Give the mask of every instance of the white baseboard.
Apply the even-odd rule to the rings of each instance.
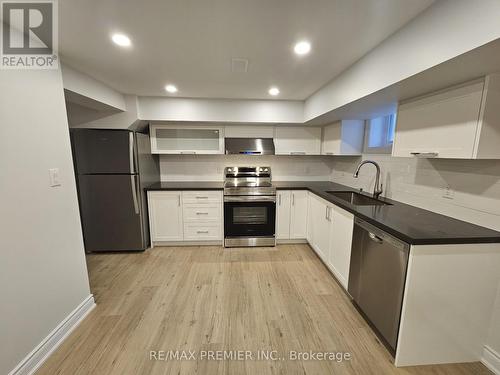
[[[151,248],[158,247],[179,247],[208,246],[222,246],[224,245],[223,240],[217,240],[213,241],[155,241],[151,243]]]
[[[85,300],[62,321],[42,342],[19,363],[8,375],[29,375],[33,374],[82,321],[95,306],[93,295],[89,295]]]
[[[498,375],[500,375],[500,354],[488,346],[486,345],[484,348],[483,355],[481,361],[485,366],[493,372]]]

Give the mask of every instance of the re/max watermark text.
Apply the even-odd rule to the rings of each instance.
[[[247,350],[154,350],[149,352],[149,359],[156,361],[253,361],[327,361],[339,363],[352,360],[352,355],[348,352],[324,351],[297,351],[291,350],[283,353],[273,350],[259,350],[255,351]]]

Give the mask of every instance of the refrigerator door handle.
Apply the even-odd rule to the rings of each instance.
[[[129,157],[130,169],[130,173],[135,173],[134,162],[134,136],[133,132],[130,132],[129,135]]]
[[[139,214],[139,206],[136,188],[135,177],[135,175],[131,175],[131,184],[133,200],[135,212],[137,214]]]

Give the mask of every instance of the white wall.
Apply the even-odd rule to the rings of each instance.
[[[108,106],[124,111],[126,107],[124,95],[88,75],[76,70],[63,63],[62,68],[64,88],[85,98],[88,98],[97,102],[103,103]]]
[[[272,179],[276,181],[297,180],[319,180],[328,181],[331,171],[331,157],[317,156],[252,156],[230,155],[161,155],[160,159],[161,181],[223,181],[223,175],[224,167],[229,166],[245,166],[252,165],[271,166],[272,170]]]
[[[489,336],[487,340],[486,345],[497,353],[500,358],[500,284],[497,293],[496,301],[494,310],[492,318],[490,325],[490,329]],[[497,366],[500,371],[500,361]]]
[[[176,98],[162,97],[138,97],[139,109],[139,118],[144,120],[157,121],[186,121],[209,122],[231,122],[254,123],[303,123],[303,101],[259,100],[239,100],[217,99]]]
[[[129,129],[138,119],[137,96],[131,95],[124,95],[125,105],[125,109],[123,112],[115,113],[103,113],[103,115],[96,119],[92,119],[92,121],[85,121],[85,113],[79,114],[74,110],[78,108],[77,105],[72,105],[72,109],[68,111],[68,115],[73,115],[69,117],[69,125],[73,128],[90,128],[113,129]],[[98,115],[100,111],[95,111],[94,118]]]
[[[52,70],[32,71],[0,70],[0,193],[2,205],[0,211],[0,279],[1,291],[0,314],[0,374],[7,374],[79,305],[90,295],[79,214],[66,115],[61,72]],[[49,168],[59,168],[61,187],[49,187]]]
[[[353,102],[455,57],[500,37],[500,24],[497,19],[500,12],[500,0],[490,0],[473,1],[467,0],[440,0],[427,9],[345,71],[306,100],[304,109],[305,121],[309,121],[318,116]]]

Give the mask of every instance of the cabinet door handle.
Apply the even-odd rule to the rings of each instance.
[[[292,206],[294,206],[295,202],[295,196],[293,192],[292,194]]]
[[[437,157],[439,153],[437,152],[411,152],[409,153],[413,156],[425,158],[430,158]]]
[[[205,231],[197,231],[197,234],[207,234],[210,232],[207,230]]]
[[[181,205],[181,197],[179,193],[178,198],[178,207],[182,206]]]
[[[282,195],[280,193],[279,198],[279,205],[281,206],[282,199]]]
[[[306,153],[307,152],[299,151],[293,151],[289,153],[292,155],[305,155]]]
[[[196,151],[182,151],[179,153],[184,154],[196,154]]]
[[[196,199],[208,199],[208,196],[196,196]]]
[[[328,209],[329,209],[327,205],[325,208],[325,219],[328,220]]]
[[[208,212],[196,212],[196,215],[208,215]]]

